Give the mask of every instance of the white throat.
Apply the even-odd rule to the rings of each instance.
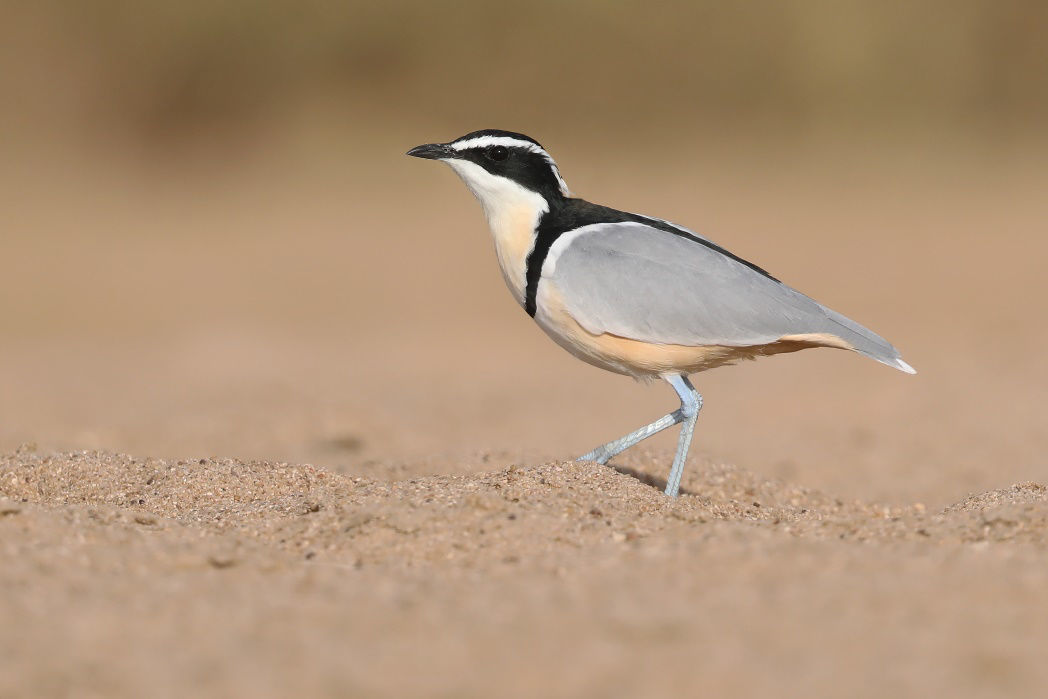
[[[549,211],[549,205],[545,198],[507,178],[492,174],[477,164],[459,159],[445,159],[446,163],[457,173],[481,204],[494,240],[499,263],[507,285],[519,303],[524,305],[526,282],[526,260],[535,242],[535,229],[542,214]]]

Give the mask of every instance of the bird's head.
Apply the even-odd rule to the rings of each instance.
[[[452,167],[488,211],[500,208],[510,199],[518,198],[523,194],[540,196],[548,203],[571,195],[552,158],[536,140],[522,134],[506,131],[490,129],[472,132],[450,142],[417,146],[406,153],[411,156],[442,161]]]

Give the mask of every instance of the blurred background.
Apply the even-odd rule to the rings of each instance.
[[[605,2],[460,3],[200,0],[142,2],[42,0],[7,4],[0,11],[0,124],[4,156],[0,161],[0,447],[101,448],[161,457],[229,456],[303,461],[371,476],[466,471],[575,456],[675,407],[673,394],[582,365],[545,338],[504,290],[479,207],[449,170],[402,156],[408,148],[486,127],[523,131],[544,143],[578,196],[685,224],[891,339],[920,373],[913,378],[845,353],[821,349],[697,376],[706,403],[693,454],[852,497],[954,502],[966,492],[1048,477],[1044,366],[1048,184],[1048,4],[1030,1],[665,3]],[[673,436],[624,458],[634,468],[664,477]]]

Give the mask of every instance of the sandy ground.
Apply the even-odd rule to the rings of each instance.
[[[699,375],[694,382],[707,399],[678,501],[661,496],[674,438],[661,436],[604,468],[566,460],[675,407],[668,388],[636,384],[578,363],[542,336],[503,289],[477,206],[451,174],[434,165],[386,155],[443,135],[397,134],[359,150],[264,157],[255,162],[155,171],[87,159],[2,171],[5,267],[0,282],[0,696],[442,696],[1040,696],[1048,678],[1048,430],[1045,423],[1045,186],[1043,158],[926,148],[785,153],[713,147],[701,164],[655,148],[616,169],[623,155],[555,150],[566,178],[583,196],[686,223],[893,340],[920,373],[913,378],[846,353],[820,349]]]

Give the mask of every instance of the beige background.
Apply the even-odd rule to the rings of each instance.
[[[0,27],[5,155],[0,165],[0,451],[3,551],[0,646],[18,650],[0,663],[0,695],[137,694],[156,676],[175,694],[204,691],[271,695],[298,684],[320,694],[467,696],[517,692],[579,694],[784,690],[788,678],[811,693],[873,693],[886,674],[898,692],[1037,694],[1045,563],[1043,491],[1012,484],[1048,481],[1045,346],[1047,175],[1044,10],[1040,3],[773,3],[742,6],[542,3],[498,11],[483,4],[189,3],[48,3],[5,9]],[[635,477],[558,463],[667,412],[676,402],[666,386],[643,386],[579,363],[544,337],[504,290],[478,205],[448,169],[403,157],[409,147],[488,127],[521,130],[544,142],[579,196],[690,226],[893,341],[919,373],[913,378],[845,352],[813,350],[695,376],[705,402],[680,503],[667,504]],[[514,481],[511,465],[523,470],[526,512],[489,547],[473,527],[479,518],[513,514],[499,498]],[[666,435],[618,461],[656,486],[667,472],[675,437]],[[148,490],[126,458],[197,463],[192,476]],[[280,529],[301,515],[293,498],[314,498],[328,524],[315,531]],[[342,487],[284,481],[282,462],[310,464]],[[375,671],[427,657],[411,681]],[[210,564],[215,545],[235,548],[230,567]],[[775,517],[737,506],[756,492]],[[205,629],[202,620],[228,608],[238,617]],[[126,605],[142,604],[141,623],[126,621]],[[106,452],[85,457],[46,455],[85,449]],[[225,458],[260,462],[226,471]],[[421,527],[396,525],[416,511]],[[224,487],[242,493],[222,507]],[[232,601],[220,573],[241,591]]]

